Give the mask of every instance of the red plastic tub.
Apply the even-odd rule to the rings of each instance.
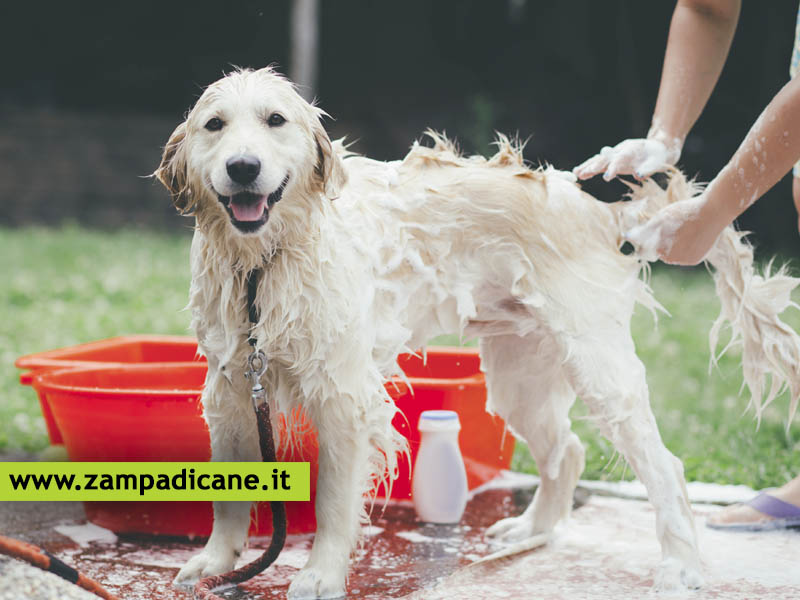
[[[207,369],[206,363],[151,363],[120,366],[97,366],[39,372],[33,379],[33,386],[47,398],[71,461],[210,461],[210,443],[208,431],[202,416],[200,396]],[[84,502],[88,520],[119,533],[147,533],[160,535],[205,536],[211,532],[212,510],[210,502]],[[312,502],[287,502],[287,517],[290,532],[313,531],[315,523]],[[277,452],[279,461],[308,461],[312,463],[312,501],[316,479],[316,460],[318,447],[315,434],[310,428],[302,443],[303,451]],[[271,516],[268,503],[259,506],[257,524],[250,529],[255,535],[271,533]]]
[[[418,425],[420,413],[426,410],[452,410],[458,413],[461,425],[459,443],[465,463],[469,489],[473,489],[497,476],[500,470],[510,468],[514,445],[514,436],[506,431],[504,421],[485,412],[486,398],[485,376],[480,370],[480,357],[477,348],[451,347],[429,347],[425,356],[405,354],[400,356],[398,362],[408,379],[411,388],[396,395],[395,402],[401,411],[392,422],[395,428],[409,439],[412,466],[420,444]],[[401,458],[399,477],[393,485],[391,498],[411,499],[411,469],[406,460]],[[391,382],[386,388],[392,393]]]
[[[71,367],[89,367],[101,365],[116,365],[120,366],[139,363],[176,363],[205,361],[204,357],[197,356],[197,343],[196,338],[185,336],[143,335],[117,337],[23,356],[15,361],[15,366],[26,371],[20,375],[20,382],[24,385],[31,385],[35,374],[44,370]],[[62,436],[52,415],[45,393],[39,390],[39,400],[51,444],[63,444]]]
[[[120,362],[67,369],[38,368],[32,384],[47,407],[72,461],[118,460],[209,460],[210,445],[199,399],[206,372],[205,362],[185,363],[145,362],[137,364],[132,360],[125,365]],[[471,489],[491,479],[510,464],[514,444],[513,437],[505,433],[503,421],[485,414],[486,392],[477,349],[433,347],[427,351],[427,363],[417,356],[403,355],[399,363],[408,376],[411,389],[401,382],[389,382],[386,387],[402,412],[395,417],[394,426],[410,440],[412,465],[419,443],[417,423],[421,410],[449,409],[458,411],[462,425],[460,442]],[[211,504],[206,502],[96,502],[84,504],[89,520],[119,533],[147,533],[167,535],[209,535],[212,522]],[[301,446],[303,451],[279,455],[277,459],[310,461],[312,469],[312,501],[287,503],[289,532],[314,531],[315,525],[313,506],[318,445],[315,432],[310,428]],[[392,490],[392,498],[410,498],[410,467],[402,458],[400,475]],[[262,505],[252,533],[267,534],[272,530],[268,504]],[[190,340],[178,339],[179,352],[141,356],[186,357]],[[32,368],[20,358],[17,366]],[[293,419],[304,419],[302,415],[293,415]]]

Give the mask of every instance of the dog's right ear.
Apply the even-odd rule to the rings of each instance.
[[[154,173],[155,177],[163,184],[170,194],[174,205],[183,214],[188,213],[194,204],[188,184],[187,169],[184,145],[186,132],[186,122],[182,122],[174,131],[170,137],[164,149],[160,165]]]

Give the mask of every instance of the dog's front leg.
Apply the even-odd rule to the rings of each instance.
[[[364,502],[364,493],[368,485],[369,451],[369,438],[364,426],[358,427],[354,419],[337,419],[333,424],[329,415],[323,419],[315,418],[319,437],[319,469],[315,504],[317,524],[316,533],[309,560],[292,582],[288,595],[291,600],[330,598],[344,597],[347,572],[350,556],[359,537],[360,523]],[[339,413],[336,407],[326,406],[326,412]]]
[[[254,415],[244,384],[235,385],[214,365],[214,361],[209,359],[209,370],[203,394],[204,415],[209,427],[211,441],[212,461],[260,461],[257,429]],[[203,551],[189,560],[179,572],[174,581],[177,585],[188,585],[203,577],[223,573],[232,570],[246,543],[250,520],[251,502],[213,502],[214,518],[212,532]]]

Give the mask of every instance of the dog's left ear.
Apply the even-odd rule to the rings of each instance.
[[[174,130],[165,147],[160,165],[153,174],[165,187],[168,191],[176,208],[182,213],[188,213],[194,204],[188,184],[187,170],[184,147],[186,132],[186,122],[183,122]]]
[[[317,148],[317,161],[314,171],[314,177],[319,186],[321,192],[328,198],[332,200],[338,197],[341,189],[347,181],[346,173],[340,157],[333,147],[332,143],[321,122],[320,120],[314,130],[314,136]]]

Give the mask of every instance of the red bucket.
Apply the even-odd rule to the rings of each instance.
[[[197,355],[197,343],[196,338],[185,336],[147,335],[117,337],[23,356],[14,363],[18,368],[26,370],[20,377],[20,382],[24,385],[31,385],[35,374],[44,370],[71,367],[89,367],[103,365],[122,365],[141,363],[205,362],[204,358]],[[39,400],[51,444],[63,444],[62,435],[52,415],[46,395],[41,389],[37,389]]]
[[[75,461],[210,461],[210,441],[207,427],[202,417],[201,392],[207,370],[206,363],[153,363],[86,367],[41,372],[32,379],[34,387],[46,396],[70,458]],[[161,535],[206,536],[211,532],[212,513],[211,502],[85,502],[88,520],[119,533],[148,533]],[[313,504],[318,446],[315,433],[309,426],[300,451],[278,452],[278,461],[308,461],[312,463],[311,474],[312,502],[287,502],[287,518],[290,532],[314,531],[315,525]],[[272,526],[269,504],[259,504],[258,517],[250,533],[261,535],[270,534]]]
[[[485,412],[486,398],[485,376],[480,370],[480,358],[477,348],[451,347],[428,347],[426,355],[401,355],[397,362],[407,376],[411,388],[397,395],[395,401],[401,412],[393,421],[395,428],[409,439],[412,466],[416,457],[420,442],[418,427],[419,415],[426,410],[452,410],[458,413],[461,425],[459,444],[465,464],[469,489],[473,489],[496,477],[502,469],[510,468],[515,443],[513,435],[506,431],[504,421]],[[399,477],[394,483],[391,498],[411,499],[411,470],[406,460],[402,459]],[[391,391],[391,384],[387,384],[387,390]]]

